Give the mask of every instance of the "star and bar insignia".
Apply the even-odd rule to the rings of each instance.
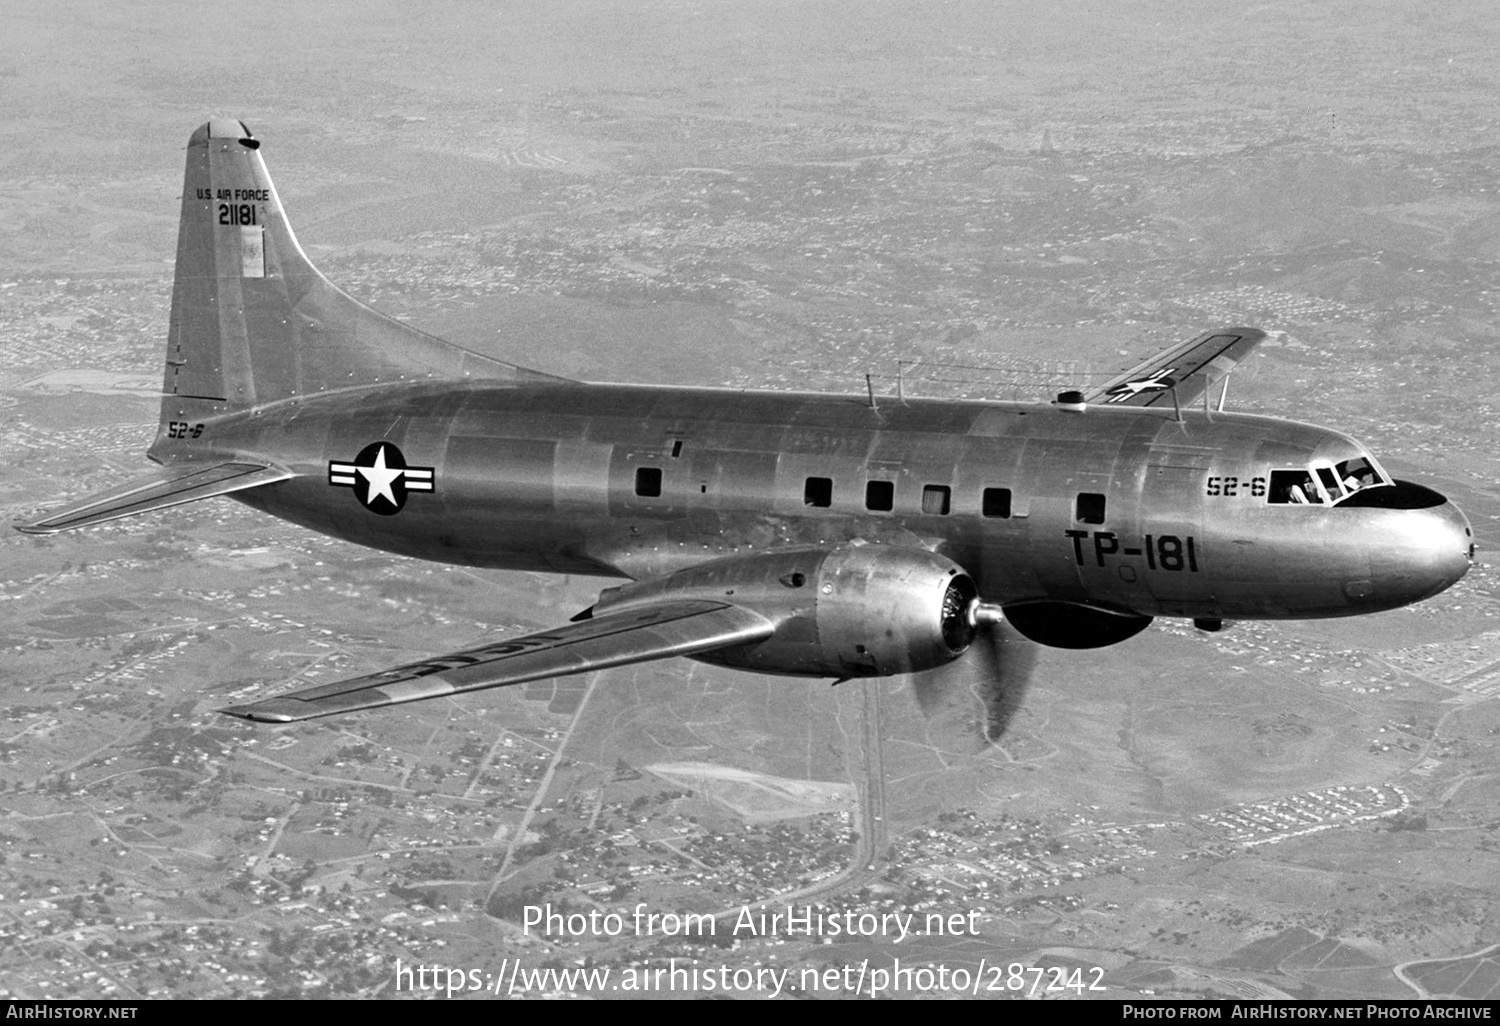
[[[1129,381],[1117,386],[1105,393],[1111,397],[1107,400],[1110,404],[1124,402],[1142,392],[1166,390],[1175,387],[1176,381],[1169,376],[1177,369],[1173,367],[1168,367],[1147,378]]]
[[[351,462],[331,461],[327,464],[329,485],[351,487],[364,507],[380,515],[392,515],[402,510],[410,492],[435,492],[435,470],[431,467],[409,467],[399,448],[392,443],[381,441],[369,444]]]

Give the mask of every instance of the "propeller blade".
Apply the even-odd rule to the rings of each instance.
[[[1013,717],[1022,704],[1036,660],[1036,647],[1002,621],[981,622],[970,650],[961,660],[913,677],[916,702],[932,733],[966,739],[955,747],[970,748],[977,734],[980,751],[1002,739]]]
[[[1037,646],[1023,637],[1006,623],[997,623],[980,632],[975,640],[973,657],[978,672],[973,694],[984,710],[983,734],[987,743],[997,743],[1005,734],[1014,716],[1020,709],[1030,684],[1037,657]]]

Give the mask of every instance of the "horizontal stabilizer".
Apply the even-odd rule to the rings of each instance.
[[[675,656],[688,655],[764,640],[774,632],[773,622],[755,612],[712,600],[666,601],[647,608],[609,614],[522,637],[513,638],[355,678],[296,690],[219,711],[246,719],[271,722],[289,722],[580,673]]]
[[[228,462],[208,466],[192,464],[168,466],[119,488],[87,498],[51,513],[45,519],[17,527],[21,532],[32,534],[50,534],[79,528],[289,479],[294,475],[283,468],[255,463]]]

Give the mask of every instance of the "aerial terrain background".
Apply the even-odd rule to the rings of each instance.
[[[865,3],[715,2],[114,4],[10,3],[0,58],[0,486],[7,521],[141,474],[156,421],[186,137],[210,115],[242,118],[256,134],[301,243],[328,277],[388,313],[501,358],[580,378],[861,392],[866,384],[930,395],[1048,399],[1208,327],[1252,323],[1273,334],[1232,380],[1229,406],[1333,426],[1365,441],[1390,470],[1450,494],[1474,522],[1481,565],[1434,601],[1362,620],[1233,625],[1214,636],[1169,621],[1114,649],[1042,653],[997,742],[986,743],[982,680],[921,706],[904,678],[840,685],[732,673],[680,660],[279,729],[227,720],[215,708],[297,683],[330,680],[564,621],[610,582],[447,568],[360,550],[217,500],[54,538],[0,535],[0,997],[406,995],[396,962],[479,970],[610,969],[610,981],[531,977],[523,988],[612,994],[627,971],[679,962],[703,968],[948,966],[983,979],[979,997],[1025,995],[997,966],[1057,969],[1064,996],[1490,997],[1500,992],[1500,602],[1496,595],[1500,253],[1500,20],[1490,3]],[[741,909],[960,916],[947,936],[729,935]],[[652,930],[558,938],[524,927],[526,906],[723,914],[709,937]]]

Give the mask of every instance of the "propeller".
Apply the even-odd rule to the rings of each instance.
[[[918,707],[929,724],[929,731],[972,739],[978,734],[980,751],[998,742],[1005,734],[1014,715],[1022,704],[1036,660],[1036,647],[1007,624],[1001,608],[976,598],[967,605],[967,620],[975,635],[967,653],[956,661],[913,677]]]

